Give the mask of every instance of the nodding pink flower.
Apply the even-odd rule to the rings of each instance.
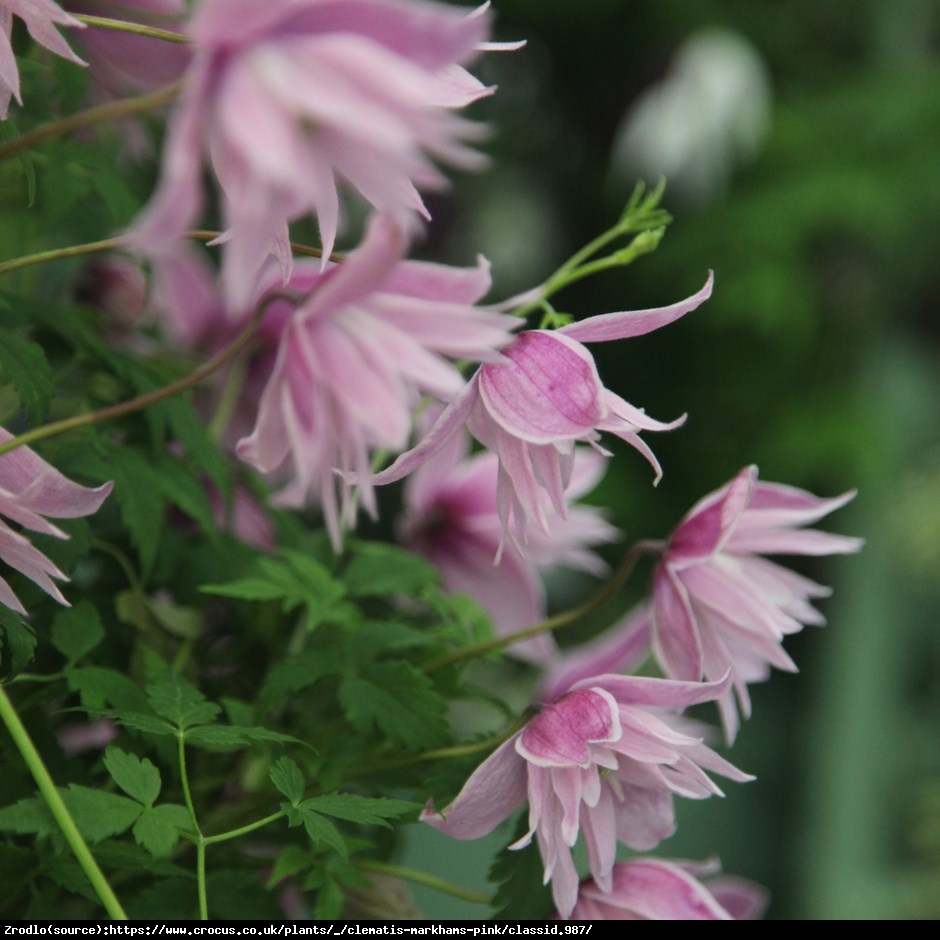
[[[495,350],[507,344],[518,319],[472,306],[490,289],[489,269],[484,260],[470,270],[403,260],[407,244],[406,234],[387,218],[375,217],[361,246],[344,260],[321,273],[319,266],[298,268],[289,286],[309,296],[296,310],[281,301],[272,305],[269,315],[284,324],[278,342],[277,357],[261,398],[254,430],[237,444],[238,455],[263,473],[286,472],[290,481],[278,498],[283,505],[298,506],[312,500],[321,505],[334,545],[340,545],[341,516],[350,523],[355,511],[348,477],[354,474],[361,486],[363,508],[374,514],[376,505],[370,483],[370,455],[375,449],[402,450],[411,430],[412,412],[423,393],[445,402],[459,395],[465,380],[449,358],[477,360],[499,357]]]
[[[545,590],[539,572],[563,565],[602,575],[608,568],[601,558],[589,549],[589,545],[615,541],[618,534],[595,507],[571,506],[564,518],[548,506],[550,533],[532,533],[525,556],[510,544],[495,563],[501,539],[501,525],[497,505],[498,459],[488,451],[467,458],[467,435],[455,435],[447,445],[408,479],[404,495],[406,513],[398,526],[404,545],[428,558],[438,567],[448,592],[470,594],[490,615],[495,632],[502,636],[534,625],[546,616]],[[596,452],[581,448],[577,452],[572,482],[567,495],[573,499],[592,490],[601,477],[605,463]],[[547,633],[511,646],[513,654],[543,662],[554,655],[555,643]]]
[[[410,474],[436,453],[464,424],[477,440],[498,456],[498,510],[503,529],[524,550],[528,523],[534,522],[545,532],[549,531],[546,505],[550,504],[563,516],[566,505],[564,493],[572,478],[575,444],[588,443],[607,456],[598,443],[602,432],[614,433],[642,453],[654,467],[658,479],[662,473],[657,460],[639,434],[643,431],[664,431],[682,424],[684,417],[667,424],[656,421],[602,385],[592,355],[582,343],[601,342],[643,335],[678,319],[701,305],[712,294],[712,275],[702,289],[689,298],[664,308],[598,315],[553,331],[523,331],[503,353],[503,361],[482,365],[459,397],[445,410],[421,442],[373,479],[376,484],[390,483]]]
[[[613,869],[610,890],[603,890],[593,879],[580,884],[577,901],[570,915],[572,920],[671,920],[680,921],[703,920],[752,920],[761,917],[767,902],[767,892],[759,886],[743,879],[725,878],[709,878],[706,884],[699,879],[715,874],[720,868],[716,860],[700,863],[644,858],[616,864]]]
[[[562,917],[569,917],[577,900],[579,879],[572,859],[572,847],[583,832],[591,874],[603,891],[610,893],[618,841],[637,851],[649,851],[675,831],[673,795],[699,799],[722,793],[704,771],[711,771],[737,781],[751,780],[702,743],[676,727],[677,719],[668,715],[722,694],[729,683],[685,683],[659,679],[603,675],[580,682],[559,699],[546,707],[520,731],[503,744],[472,774],[452,804],[440,812],[427,808],[421,819],[457,839],[475,839],[487,834],[528,798],[529,833],[511,847],[520,849],[536,837],[545,868],[545,882],[551,880],[555,904]]]
[[[277,254],[289,279],[288,223],[309,214],[317,215],[325,258],[332,251],[340,214],[338,183],[343,181],[383,214],[427,213],[417,189],[439,189],[447,183],[434,160],[466,168],[479,167],[482,158],[465,143],[479,136],[479,126],[454,113],[491,91],[461,68],[478,54],[489,32],[489,18],[484,7],[474,13],[425,0],[202,0],[188,28],[198,50],[185,77],[185,87],[171,119],[161,181],[152,203],[129,237],[142,248],[178,237],[195,222],[203,205],[202,166],[208,161],[221,188],[225,238],[223,278],[228,299],[237,304],[247,301],[267,256]]]
[[[822,625],[825,620],[809,601],[830,595],[831,590],[760,556],[768,554],[824,555],[859,551],[864,541],[799,527],[811,524],[853,499],[855,490],[827,500],[790,486],[758,482],[756,466],[743,469],[729,484],[703,498],[682,521],[668,541],[653,580],[653,648],[664,671],[673,678],[688,681],[719,678],[730,671],[733,687],[718,699],[727,741],[735,738],[740,723],[734,693],[745,718],[751,714],[747,683],[767,680],[772,665],[787,672],[797,669],[781,646],[784,636],[801,631],[804,625]]]
[[[25,529],[63,539],[69,536],[46,518],[74,518],[95,513],[113,488],[110,482],[92,490],[70,481],[28,447],[23,446],[0,456],[0,515]],[[0,560],[23,574],[64,606],[69,604],[51,579],[69,580],[53,562],[29,542],[27,538],[0,520]],[[0,576],[0,602],[22,614],[27,612],[6,581]],[[13,435],[0,427],[0,444],[11,440]]]
[[[6,119],[11,98],[22,104],[17,63],[11,44],[12,17],[16,16],[22,20],[33,40],[59,56],[80,65],[86,65],[71,49],[56,29],[56,25],[82,29],[83,24],[65,12],[51,0],[0,0],[0,119]]]

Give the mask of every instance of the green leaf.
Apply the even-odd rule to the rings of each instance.
[[[184,445],[188,459],[196,468],[204,471],[224,495],[230,488],[231,464],[212,440],[199,420],[189,400],[185,396],[161,402],[167,421],[173,433]]]
[[[75,822],[82,834],[89,842],[94,843],[122,833],[131,827],[141,813],[141,805],[135,801],[119,795],[72,784],[66,789],[60,791],[67,806]]]
[[[201,612],[195,608],[180,606],[170,602],[153,598],[145,598],[144,603],[148,611],[161,627],[174,636],[184,639],[196,639],[201,635],[203,628],[203,620]]]
[[[115,716],[120,718],[123,709],[134,712],[146,712],[147,702],[144,693],[132,680],[122,673],[107,668],[94,666],[76,667],[68,666],[64,671],[70,690],[79,694],[83,707],[92,711],[100,711],[110,704],[115,710]]]
[[[402,549],[383,543],[362,543],[357,547],[357,551],[346,571],[346,582],[349,593],[356,596],[407,594],[414,595],[420,590],[438,583],[438,574],[436,568],[425,560]]]
[[[0,831],[11,832],[19,834],[34,834],[38,836],[46,836],[57,830],[56,824],[44,801],[37,798],[27,798],[0,809]]]
[[[135,823],[133,829],[135,840],[156,858],[166,858],[171,854],[180,838],[180,830],[190,831],[193,825],[188,810],[183,806],[175,804],[164,804],[144,810]]]
[[[161,789],[161,776],[157,767],[147,758],[142,759],[133,754],[128,753],[114,746],[109,746],[106,750],[103,760],[106,768],[119,787],[128,795],[146,807],[151,807],[158,797]]]
[[[54,392],[52,372],[44,351],[38,344],[8,331],[3,331],[0,335],[0,372],[5,380],[11,384],[24,407],[32,424],[37,425],[44,421],[48,404]]]
[[[283,587],[259,577],[249,577],[226,583],[204,585],[199,589],[205,593],[229,597],[244,600],[256,600],[260,601],[280,599],[284,597]]]
[[[139,553],[144,574],[148,574],[152,567],[163,527],[165,503],[162,493],[162,482],[161,475],[145,455],[135,450],[114,445],[109,447],[110,471],[114,480],[114,496],[118,502],[123,520]]]
[[[52,643],[72,664],[96,648],[105,637],[105,630],[96,608],[87,601],[81,601],[73,607],[59,612],[54,619],[51,634]]]
[[[323,843],[332,848],[344,858],[348,858],[348,848],[341,834],[334,824],[313,810],[305,810],[298,808],[300,819],[310,839],[316,844]]]
[[[202,725],[189,729],[186,733],[186,742],[190,745],[216,751],[225,752],[237,750],[256,742],[262,742],[304,744],[299,739],[261,727],[250,727],[227,725]]]
[[[104,711],[104,715],[111,718],[123,726],[133,730],[165,736],[175,736],[178,728],[173,724],[163,719],[147,713],[130,711]]]
[[[176,673],[168,671],[163,676],[148,684],[147,693],[150,704],[156,714],[167,719],[183,730],[198,725],[211,723],[221,713],[221,708],[214,703],[208,701],[197,689]]]
[[[314,909],[312,913],[314,920],[335,920],[341,917],[346,900],[344,892],[335,879],[329,878],[323,885],[318,893]]]
[[[287,697],[312,686],[320,679],[327,675],[341,673],[346,667],[346,657],[337,651],[313,650],[306,650],[271,669],[264,681],[258,698],[259,706],[266,709],[279,704]]]
[[[3,661],[9,661],[9,668],[5,671],[5,675],[11,677],[22,671],[32,659],[38,642],[32,627],[28,624],[15,612],[0,603],[0,633],[5,641],[5,654]]]
[[[278,855],[265,886],[269,890],[276,886],[283,880],[308,869],[315,863],[310,853],[294,845],[288,845]]]
[[[298,766],[293,760],[283,756],[270,768],[270,778],[275,787],[291,802],[292,806],[297,806],[303,799],[305,788],[305,783],[303,775]]]
[[[375,726],[394,743],[410,748],[432,747],[445,742],[448,738],[444,700],[434,692],[432,681],[412,665],[403,661],[390,661],[368,666],[361,676],[344,678],[339,687],[339,698],[347,718],[361,733],[368,734]]]
[[[315,797],[304,801],[301,805],[301,809],[312,809],[320,813],[353,822],[368,825],[378,825],[391,828],[387,820],[410,814],[417,816],[423,806],[416,802],[383,798],[369,798],[351,794],[334,793]]]

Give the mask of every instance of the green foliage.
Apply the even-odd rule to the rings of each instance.
[[[42,346],[9,331],[1,331],[0,336],[0,377],[11,384],[26,411],[30,421],[37,424],[43,421],[54,392],[54,384],[51,369]]]

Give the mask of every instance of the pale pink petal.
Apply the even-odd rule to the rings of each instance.
[[[420,820],[457,839],[465,840],[479,838],[489,832],[516,810],[526,798],[526,763],[515,751],[515,738],[510,738],[482,763],[466,782],[455,800],[444,810],[437,812],[429,808],[422,813]]]
[[[516,751],[530,763],[546,767],[571,765],[588,766],[590,762],[589,742],[604,742],[616,740],[621,732],[619,714],[613,697],[605,690],[593,688],[570,692],[556,703],[546,707],[526,725],[516,741]]]
[[[622,339],[643,335],[675,321],[704,303],[711,295],[713,284],[713,273],[710,272],[705,284],[698,292],[684,300],[666,307],[637,311],[629,311],[604,314],[566,325],[558,331],[581,343],[600,342]]]

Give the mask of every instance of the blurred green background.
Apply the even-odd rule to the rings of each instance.
[[[625,269],[577,286],[559,297],[559,308],[580,316],[670,303],[698,289],[710,267],[717,273],[714,299],[685,321],[646,338],[593,348],[607,385],[663,421],[688,410],[688,425],[671,435],[648,436],[666,471],[656,491],[643,460],[624,446],[595,497],[629,538],[663,537],[695,500],[753,461],[765,480],[791,483],[828,496],[858,487],[859,498],[823,526],[868,539],[861,555],[795,565],[836,591],[820,604],[830,623],[787,641],[801,672],[753,689],[755,713],[729,756],[759,778],[755,784],[727,787],[728,799],[681,806],[679,834],[657,853],[669,857],[721,856],[725,870],[757,880],[772,890],[771,918],[929,917],[940,913],[940,584],[940,441],[938,415],[940,266],[940,3],[930,0],[795,0],[758,3],[746,0],[498,0],[498,39],[527,38],[524,51],[487,55],[477,72],[501,89],[482,109],[494,128],[489,173],[462,180],[433,213],[449,259],[467,263],[478,250],[491,257],[499,297],[538,283],[564,258],[614,221],[637,178],[668,177],[665,205],[676,218],[658,252]],[[509,841],[503,832],[481,847],[449,842],[435,833],[415,833],[408,854],[461,881],[483,886],[490,852]],[[421,894],[419,901],[430,916],[479,916],[479,910]],[[642,570],[625,597],[642,597],[649,571]]]

